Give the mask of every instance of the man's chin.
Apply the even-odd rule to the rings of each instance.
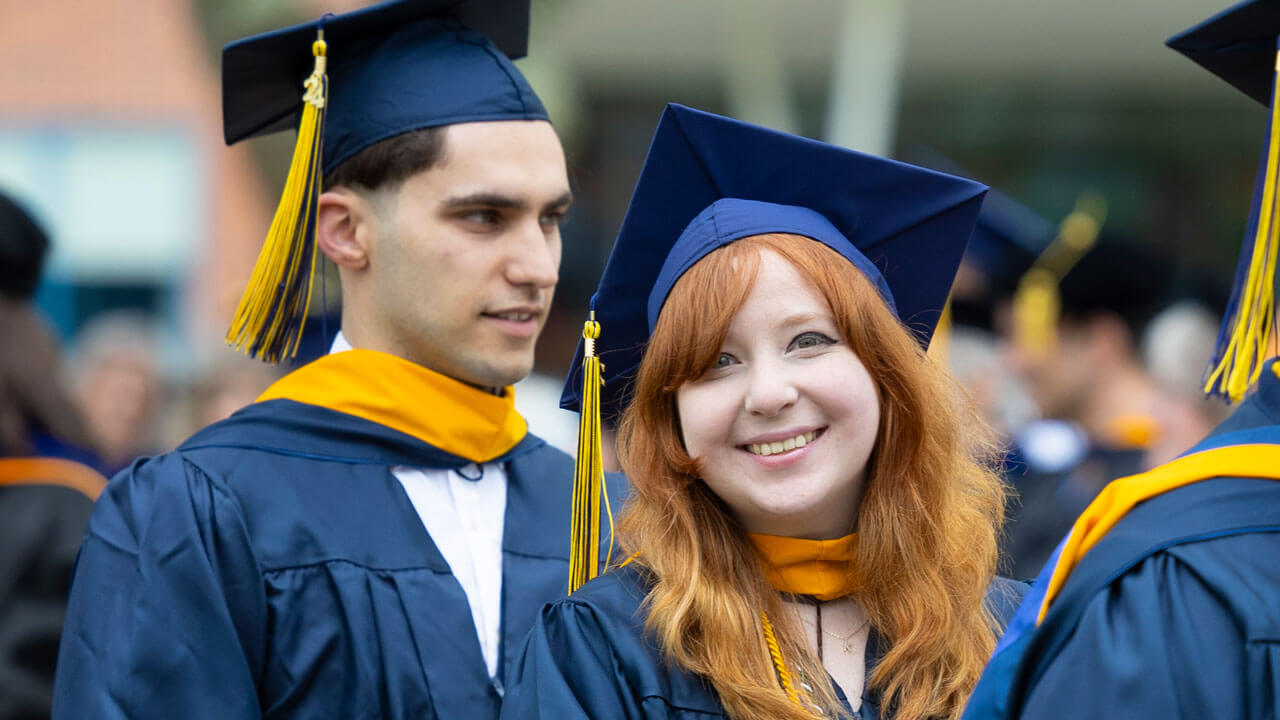
[[[498,389],[515,384],[529,375],[533,368],[533,360],[531,356],[527,358],[513,358],[505,362],[494,362],[491,358],[489,362],[479,364],[472,368],[470,383],[482,387]]]

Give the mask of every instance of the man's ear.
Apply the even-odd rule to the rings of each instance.
[[[340,268],[351,270],[360,270],[368,266],[371,242],[377,227],[378,219],[371,203],[359,194],[347,188],[341,187],[322,193],[318,199],[318,212],[316,230],[316,241],[321,251]]]

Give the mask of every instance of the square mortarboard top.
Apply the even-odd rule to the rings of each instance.
[[[303,81],[313,69],[312,45],[322,27],[328,48],[329,90],[322,153],[325,174],[358,151],[381,140],[416,129],[466,122],[493,120],[547,119],[547,112],[511,59],[523,57],[527,47],[529,0],[396,0],[243,39],[226,45],[223,52],[223,103],[224,133],[227,143],[295,128],[302,109]]]
[[[987,188],[979,183],[672,104],[663,113],[593,303],[601,330],[596,350],[605,368],[601,416],[615,421],[665,297],[682,274],[706,254],[733,241],[758,234],[781,232],[806,236],[833,248],[864,273],[901,320],[926,345],[940,314]],[[579,410],[583,346],[580,341],[561,401],[562,407]]]
[[[1276,68],[1277,40],[1280,35],[1280,3],[1273,0],[1248,0],[1232,7],[1167,40],[1166,44],[1202,66],[1234,87],[1265,106],[1270,106]]]

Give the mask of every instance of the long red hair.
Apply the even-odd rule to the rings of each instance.
[[[813,688],[808,700],[834,718],[843,714],[819,659],[809,651],[800,627],[782,609],[780,594],[765,583],[755,551],[732,513],[701,480],[699,463],[683,449],[675,390],[705,373],[715,362],[733,316],[750,293],[763,249],[773,251],[793,264],[826,300],[842,334],[872,376],[881,400],[880,428],[868,468],[866,489],[855,520],[859,538],[853,565],[866,583],[856,597],[887,649],[868,681],[897,720],[959,716],[994,646],[997,625],[983,601],[995,573],[1005,497],[989,433],[947,371],[930,359],[855,266],[822,244],[796,235],[770,234],[743,239],[708,254],[675,283],[652,333],[636,378],[633,398],[620,423],[619,454],[633,488],[618,521],[619,542],[653,584],[646,600],[648,628],[655,633],[669,662],[708,679],[733,719],[812,718],[810,711],[795,705],[781,689],[762,634],[761,613],[769,614],[786,665]]]

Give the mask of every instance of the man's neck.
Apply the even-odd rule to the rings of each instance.
[[[329,354],[337,353],[355,349],[362,346],[352,342],[340,329],[335,335],[329,350]],[[459,379],[458,381],[493,395],[501,397],[505,389],[476,385]],[[438,372],[440,371],[428,367],[428,369]],[[452,377],[444,373],[440,373],[448,377]],[[410,358],[403,358],[412,362]]]

